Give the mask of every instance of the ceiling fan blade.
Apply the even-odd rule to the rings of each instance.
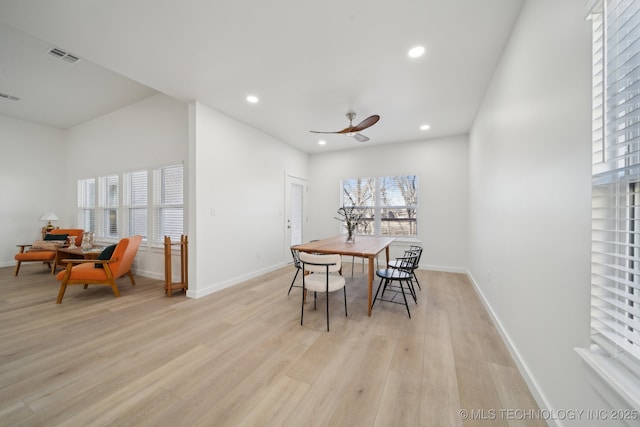
[[[379,115],[373,115],[365,119],[355,126],[350,126],[342,130],[338,131],[315,131],[311,130],[310,132],[314,133],[327,134],[345,134],[348,136],[353,136],[357,140],[361,142],[369,141],[369,138],[365,136],[357,133],[373,125],[379,121],[380,117]],[[347,113],[350,122],[355,115],[355,113]]]
[[[377,123],[381,116],[377,115],[373,115],[361,121],[358,125],[357,125],[351,128],[350,132],[358,132],[367,128]]]
[[[339,131],[315,131],[311,130],[310,132],[314,133],[331,134],[342,134],[346,133],[353,132],[351,127],[349,127]]]
[[[369,138],[359,133],[355,133],[353,136],[356,140],[360,142],[364,142],[369,141]]]

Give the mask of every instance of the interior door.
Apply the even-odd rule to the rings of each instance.
[[[300,244],[303,242],[304,226],[306,222],[305,208],[307,192],[307,181],[303,179],[289,175],[287,175],[286,183],[285,206],[285,250],[287,257],[291,257],[289,246]]]

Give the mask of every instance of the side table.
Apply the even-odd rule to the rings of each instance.
[[[67,259],[96,259],[100,254],[104,248],[100,247],[96,247],[89,249],[83,249],[80,247],[72,248],[58,248],[56,252],[56,256],[54,262],[54,266],[51,272],[55,273],[57,266],[65,267],[66,263],[62,262],[62,260]]]

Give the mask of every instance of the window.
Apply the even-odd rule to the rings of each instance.
[[[119,178],[117,174],[98,178],[98,196],[97,223],[96,236],[99,238],[118,238],[119,234],[118,221],[119,193]]]
[[[123,205],[126,207],[125,216],[126,229],[128,230],[128,235],[142,235],[145,241],[148,233],[147,228],[147,212],[148,174],[146,170],[142,171],[132,172],[124,174],[123,178],[124,196]]]
[[[640,390],[630,391],[617,380],[615,372],[624,372],[623,376],[631,376],[630,372],[640,373],[640,228],[640,2],[632,0],[611,0],[599,2],[591,15],[593,34],[593,129],[592,218],[591,312],[592,341],[594,350],[605,355],[599,364],[584,352],[585,358],[595,369],[605,372],[611,383],[637,408],[640,403]]]
[[[77,191],[78,199],[78,219],[79,227],[86,231],[95,230],[95,202],[96,198],[95,193],[95,179],[93,178],[78,180],[78,187]]]
[[[151,170],[139,170],[116,175],[103,176],[78,180],[78,224],[86,231],[95,231],[97,239],[114,240],[131,235],[142,235],[144,239],[156,244],[162,244],[164,235],[169,235],[174,240],[179,240],[184,231],[183,184],[183,165],[179,164]]]
[[[390,176],[346,179],[342,181],[342,206],[353,206],[362,216],[363,220],[356,230],[356,234],[413,237],[417,236],[417,215],[418,177],[414,175]]]
[[[170,236],[172,240],[179,240],[183,230],[183,165],[176,165],[155,170],[155,217],[156,230],[155,235],[159,244],[162,241],[164,236]]]

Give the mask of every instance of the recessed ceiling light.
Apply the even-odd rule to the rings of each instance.
[[[320,145],[326,145],[326,141],[324,140],[319,140],[318,143]]]
[[[428,124],[424,124],[420,126],[420,130],[424,130],[422,131],[428,130],[430,129],[430,125]]]
[[[253,104],[258,103],[259,99],[257,96],[253,95],[248,95],[246,98],[247,102],[251,103]]]
[[[408,53],[409,57],[413,58],[417,58],[421,56],[425,53],[425,48],[422,46],[416,46],[412,48],[411,48]]]

